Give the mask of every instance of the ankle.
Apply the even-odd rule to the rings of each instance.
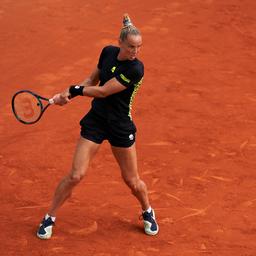
[[[150,206],[146,209],[142,209],[144,214],[145,211],[146,212],[150,213],[152,210],[151,206]]]
[[[45,215],[45,219],[48,219],[50,217],[53,222],[55,222],[56,218],[56,216],[51,215],[53,214],[48,213]]]

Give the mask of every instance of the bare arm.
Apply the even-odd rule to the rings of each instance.
[[[114,94],[122,91],[126,89],[127,88],[115,79],[117,78],[113,78],[104,84],[104,86],[95,86],[98,84],[99,80],[99,72],[100,72],[98,68],[96,68],[92,73],[89,78],[85,79],[82,83],[78,84],[81,86],[84,86],[83,93],[84,96],[99,98],[104,98],[112,94]],[[58,105],[64,105],[70,101],[69,96],[70,96],[69,89],[68,87],[64,92],[57,94],[53,97],[54,103]]]
[[[99,75],[100,71],[96,66],[96,69],[92,72],[90,76],[82,82],[79,84],[82,86],[88,87],[89,86],[96,86],[98,84],[99,80]]]
[[[99,98],[104,98],[108,96],[122,91],[126,89],[127,88],[115,79],[117,78],[112,78],[112,79],[105,83],[104,86],[85,87],[83,90],[83,95],[85,96]]]

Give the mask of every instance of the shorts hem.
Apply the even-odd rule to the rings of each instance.
[[[127,148],[131,147],[135,142],[134,140],[133,142],[128,144],[129,143],[123,144],[113,143],[109,141],[110,145],[114,147]]]
[[[82,134],[80,134],[82,138],[86,139],[93,142],[97,144],[102,144],[102,141],[100,141],[90,136]]]

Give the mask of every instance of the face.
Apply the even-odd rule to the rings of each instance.
[[[126,39],[123,41],[119,40],[120,51],[118,57],[119,60],[134,60],[137,56],[141,48],[142,44],[142,39],[141,35],[128,35]]]

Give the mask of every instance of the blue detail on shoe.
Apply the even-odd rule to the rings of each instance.
[[[146,211],[142,213],[143,220],[144,224],[144,229],[146,234],[151,235],[156,235],[158,233],[159,229],[158,225],[156,221],[154,210],[152,209],[150,213],[149,213]]]
[[[52,221],[51,217],[46,218],[48,219],[44,218],[43,218],[42,222],[40,224],[37,234],[38,237],[42,239],[47,239],[51,238],[52,232],[52,228],[54,224],[55,226],[55,222],[53,221]]]

